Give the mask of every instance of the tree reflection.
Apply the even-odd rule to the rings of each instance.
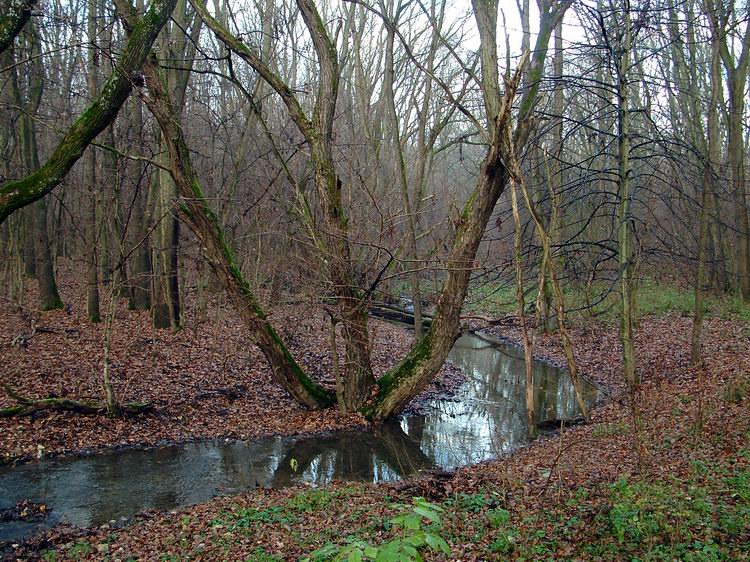
[[[374,482],[407,477],[420,471],[434,469],[437,465],[419,448],[419,443],[406,434],[397,422],[389,422],[375,429],[362,432],[341,432],[328,437],[299,441],[289,448],[275,470],[271,484],[272,487],[284,487],[303,481],[321,485],[337,480]]]

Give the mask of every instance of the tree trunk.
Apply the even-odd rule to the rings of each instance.
[[[528,84],[520,101],[517,124],[514,130],[510,109],[525,66],[525,57],[515,75],[507,82],[504,96],[500,94],[496,37],[498,4],[496,0],[474,0],[473,5],[480,35],[480,52],[482,64],[482,86],[487,128],[483,135],[490,145],[480,168],[477,186],[459,215],[447,266],[447,277],[440,296],[430,330],[426,336],[419,340],[402,361],[378,380],[379,392],[367,414],[375,420],[383,420],[401,411],[430,381],[442,366],[451,348],[460,334],[460,314],[479,245],[492,212],[509,179],[509,173],[504,163],[524,145],[530,134],[530,116],[536,104],[539,85],[551,33],[571,3],[566,1],[553,9],[549,2],[540,2],[540,27],[527,76]]]
[[[158,221],[154,230],[154,237],[156,242],[153,246],[153,308],[152,312],[154,327],[161,329],[165,328],[180,329],[180,297],[178,272],[179,224],[174,204],[176,197],[176,190],[173,180],[165,170],[157,170],[152,185],[154,190],[153,201],[154,206],[151,215]],[[161,148],[162,155],[166,150],[166,144],[162,139]],[[167,164],[166,157],[160,159],[163,164]]]
[[[54,266],[48,234],[48,209],[47,202],[45,197],[36,203],[35,223],[36,241],[36,268],[40,299],[41,310],[50,310],[64,307],[60,297],[55,279]]]
[[[394,84],[394,52],[395,26],[398,22],[394,22],[388,27],[386,42],[386,57],[383,89],[388,111],[390,125],[391,143],[396,163],[396,174],[406,215],[406,249],[407,261],[408,277],[411,288],[411,294],[414,317],[414,328],[415,338],[420,339],[423,334],[423,326],[418,254],[417,243],[417,225],[410,194],[404,151],[401,140],[399,119],[395,103]]]
[[[519,210],[517,193],[515,182],[511,182],[511,189],[512,211],[515,229],[514,238],[514,255],[517,305],[517,313],[523,341],[526,384],[525,395],[528,431],[531,437],[536,437],[533,370],[533,343],[529,335],[525,306],[523,271],[522,244],[523,233]]]
[[[89,147],[86,163],[86,182],[89,196],[86,202],[86,242],[88,246],[86,250],[87,276],[87,313],[89,321],[95,323],[100,322],[99,273],[98,269],[99,255],[99,220],[98,204],[101,197],[97,183],[99,172],[97,165],[98,158],[97,149]],[[95,99],[97,95],[98,83],[99,59],[96,43],[97,32],[98,0],[88,0],[88,26],[87,33],[89,43],[87,85],[88,93],[91,99]]]
[[[170,157],[171,172],[180,194],[184,198],[179,210],[183,220],[191,229],[201,243],[210,266],[224,287],[251,332],[251,337],[267,358],[276,379],[296,400],[311,408],[318,408],[330,405],[333,400],[332,396],[318,386],[304,374],[270,324],[235,262],[234,257],[225,239],[222,231],[202,192],[199,182],[192,167],[188,149],[183,140],[178,120],[164,96],[166,92],[155,67],[150,64],[146,68],[152,100],[149,107],[164,129]]]
[[[31,67],[26,78],[22,81],[25,86],[22,93],[15,65],[10,72],[10,89],[16,105],[22,110],[17,122],[19,142],[19,155],[26,175],[38,170],[40,166],[36,124],[38,109],[42,97],[44,82],[44,68],[41,61],[41,38],[36,25],[32,23],[24,35],[34,58],[29,63]],[[47,201],[41,200],[27,209],[26,216],[26,239],[24,248],[25,268],[26,275],[37,279],[41,310],[48,310],[63,307],[58,291],[54,273],[54,267],[48,234],[47,215]],[[12,59],[14,51],[11,47],[10,52]]]
[[[134,81],[153,43],[174,7],[176,0],[154,0],[146,15],[134,30],[115,66],[116,69],[102,88],[99,95],[87,109],[68,130],[44,165],[40,169],[20,180],[5,182],[0,189],[0,222],[4,221],[12,212],[41,198],[59,184],[73,165],[80,159],[89,143],[114,120],[120,108],[129,95]]]
[[[294,399],[310,408],[321,408],[329,406],[334,402],[334,397],[308,377],[294,359],[267,319],[249,285],[242,274],[215,215],[204,195],[199,180],[193,168],[189,150],[185,143],[180,122],[179,112],[175,109],[166,80],[162,77],[153,61],[149,61],[144,68],[150,95],[145,100],[150,110],[158,122],[168,150],[171,174],[181,199],[177,209],[182,219],[194,233],[200,242],[208,262],[250,331],[251,338],[264,354],[278,383],[290,393]],[[137,27],[139,20],[126,0],[115,0],[119,11],[129,29]]]
[[[715,192],[716,174],[714,167],[719,161],[720,146],[718,105],[721,91],[721,80],[720,55],[718,38],[714,37],[711,44],[711,56],[710,79],[711,94],[708,104],[707,128],[708,138],[705,147],[704,179],[701,189],[701,210],[700,215],[696,272],[694,293],[695,297],[693,322],[691,336],[691,365],[698,365],[702,362],[701,343],[702,326],[704,315],[704,293],[707,286],[706,263],[706,257],[710,231],[710,195]],[[694,106],[694,117],[700,118],[699,108]]]
[[[5,12],[0,18],[0,54],[10,47],[15,39],[31,16],[33,9],[39,0],[17,0],[3,5]]]
[[[736,255],[737,269],[740,293],[744,301],[750,302],[750,225],[748,219],[748,214],[745,183],[745,146],[743,137],[745,82],[744,77],[737,76],[732,73],[729,82],[729,124],[728,141],[729,161],[731,170],[732,188],[734,204],[736,239]]]
[[[87,315],[90,322],[97,323],[101,321],[100,310],[100,304],[97,251],[97,208],[96,185],[97,168],[96,163],[96,152],[91,146],[85,158],[86,182],[88,190],[88,196],[84,206],[86,215],[85,222],[86,261],[87,269],[86,275],[87,297]]]
[[[740,42],[733,43],[727,30],[730,26],[739,28],[740,22],[736,12],[722,2],[715,4],[713,0],[706,0],[705,8],[711,22],[713,39],[718,42],[720,55],[725,68],[728,86],[728,156],[733,197],[736,238],[735,254],[740,293],[743,300],[750,301],[750,228],[746,198],[745,173],[745,144],[743,135],[745,103],[745,93],[750,65],[750,19],[746,19],[745,28],[741,37],[741,50],[737,53]]]
[[[38,207],[31,207],[23,212],[24,222],[24,242],[23,249],[24,271],[24,276],[32,279],[36,278],[36,245],[35,241],[36,237],[35,227],[36,223],[36,216],[38,213]]]
[[[635,311],[634,268],[634,258],[631,206],[632,202],[630,175],[630,124],[628,84],[629,78],[630,58],[631,25],[629,7],[624,12],[624,21],[622,27],[618,57],[615,62],[618,73],[617,82],[618,108],[618,258],[619,267],[621,308],[620,335],[625,379],[632,392],[638,383],[635,361],[635,353],[633,335],[633,327]]]
[[[315,184],[322,207],[322,232],[316,234],[316,241],[324,255],[331,292],[336,298],[342,329],[345,353],[344,403],[348,411],[357,411],[365,404],[375,383],[371,368],[367,318],[368,303],[363,300],[363,294],[355,283],[347,219],[342,198],[342,184],[336,173],[332,153],[333,127],[340,76],[340,68],[336,46],[313,2],[309,0],[296,0],[311,39],[319,62],[318,88],[311,119],[306,115],[291,87],[247,46],[234,36],[215,18],[208,11],[200,0],[190,0],[193,6],[203,20],[229,48],[253,67],[281,98],[295,124],[309,144]]]

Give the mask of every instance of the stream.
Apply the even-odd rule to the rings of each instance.
[[[168,510],[209,500],[217,495],[234,494],[260,486],[283,487],[304,483],[321,486],[334,480],[376,482],[399,480],[430,469],[450,469],[498,457],[529,441],[525,403],[525,370],[522,349],[487,336],[467,333],[457,340],[448,358],[466,373],[467,379],[450,399],[438,399],[427,402],[421,415],[411,415],[374,429],[338,432],[325,437],[275,438],[245,442],[214,440],[150,448],[105,452],[90,456],[50,459],[21,465],[0,467],[0,514],[23,499],[46,505],[50,512],[42,521],[4,521],[0,518],[0,543],[15,541],[32,532],[64,520],[77,526],[91,526],[131,517],[145,509]],[[538,421],[573,418],[578,414],[574,391],[566,371],[547,363],[534,360],[535,411]],[[591,407],[598,395],[594,387],[585,384],[585,399]]]

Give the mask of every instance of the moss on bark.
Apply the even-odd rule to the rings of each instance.
[[[154,0],[146,14],[133,29],[122,55],[115,65],[113,72],[103,87],[99,96],[73,124],[61,140],[52,154],[42,167],[25,178],[5,183],[0,189],[0,224],[4,221],[11,213],[43,197],[61,182],[72,167],[80,158],[90,143],[114,120],[123,104],[131,92],[133,76],[140,71],[151,49],[152,45],[174,8],[177,0]]]

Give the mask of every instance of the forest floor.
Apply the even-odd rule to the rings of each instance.
[[[563,559],[750,560],[750,327],[744,323],[712,318],[705,323],[703,367],[689,368],[690,317],[671,315],[640,320],[636,344],[641,385],[632,408],[621,383],[620,349],[615,328],[592,325],[574,330],[576,353],[582,373],[604,386],[612,397],[594,410],[592,424],[564,429],[555,436],[541,438],[509,456],[449,473],[429,474],[420,479],[377,485],[337,483],[323,488],[301,486],[280,490],[261,489],[168,512],[144,512],[123,529],[58,527],[8,551],[8,559],[163,560],[358,560],[363,559],[396,560],[417,550],[427,560],[559,560]],[[146,314],[118,311],[114,347],[119,393],[124,400],[151,398],[162,413],[120,420],[55,413],[25,420],[0,420],[0,442],[7,457],[32,456],[38,443],[55,452],[219,435],[249,438],[267,433],[318,431],[361,423],[332,413],[310,414],[294,407],[271,383],[256,352],[248,347],[230,311],[215,307],[193,336],[192,331],[151,333]],[[8,348],[8,339],[29,328],[29,319],[2,311],[2,377],[29,394],[72,394],[97,397],[101,334],[88,329],[75,304],[72,312],[45,313],[37,324],[56,331],[36,333],[25,348]],[[300,311],[275,311],[274,319],[291,318],[284,333],[308,367],[326,373],[325,325]],[[375,357],[380,371],[408,344],[403,331],[375,321]],[[556,336],[544,336],[537,341],[537,355],[561,362],[562,354]],[[506,326],[497,335],[517,340],[517,330]],[[236,389],[231,396],[220,389]]]

